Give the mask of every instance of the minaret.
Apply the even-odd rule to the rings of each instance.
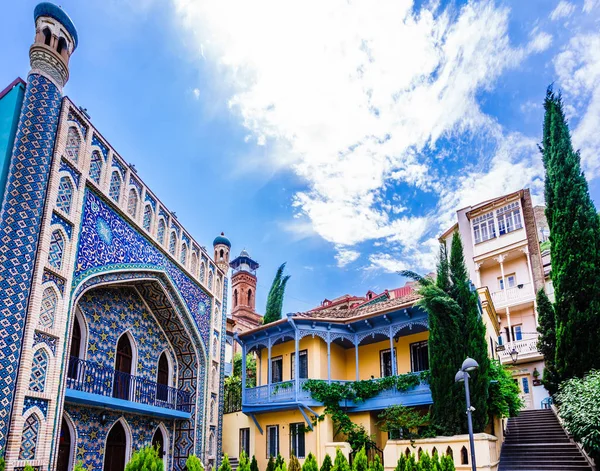
[[[231,244],[228,238],[227,239],[222,231],[220,235],[216,237],[213,242],[214,252],[214,259],[217,265],[225,274],[227,276],[229,268],[229,255],[231,247]]]
[[[35,38],[29,53],[31,66],[13,148],[4,197],[0,214],[0,240],[6,241],[0,251],[0,311],[3,321],[0,325],[0,353],[3,357],[2,362],[3,372],[0,377],[0,449],[5,450],[14,396],[25,324],[30,302],[30,296],[44,206],[45,202],[62,98],[62,89],[69,77],[69,59],[77,45],[77,33],[73,23],[65,12],[54,4],[43,2],[34,9]]]
[[[231,282],[232,280],[232,296],[231,315],[237,326],[236,331],[244,331],[256,327],[261,324],[261,317],[256,313],[255,308],[256,289],[257,283],[256,271],[259,267],[258,263],[252,259],[246,250],[242,250],[239,256],[234,259],[230,264],[232,271]]]

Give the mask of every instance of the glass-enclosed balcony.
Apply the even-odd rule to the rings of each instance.
[[[158,383],[145,378],[118,371],[99,363],[71,357],[68,366],[66,388],[66,400],[71,402],[170,418],[189,418],[191,410],[191,398],[189,393],[183,390]]]

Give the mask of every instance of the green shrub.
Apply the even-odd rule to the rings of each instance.
[[[311,453],[313,452],[309,452],[308,456],[307,456],[303,465],[302,466],[302,471],[319,471],[318,463],[317,462],[315,456]]]
[[[24,471],[34,471],[34,468],[30,465],[29,464],[24,467]]]
[[[596,463],[600,463],[600,420],[597,420],[600,416],[600,370],[592,370],[583,378],[573,378],[561,384],[556,398],[559,405],[560,416],[564,421],[566,428],[576,441],[580,443],[585,450]]]
[[[365,449],[363,446],[359,451],[354,457],[352,465],[352,471],[367,471],[369,466],[368,467],[368,462]]]
[[[259,471],[259,469],[257,461],[255,456],[253,454],[250,467],[250,471]]]
[[[369,465],[369,471],[384,471],[384,469],[380,456],[376,454],[374,459]]]
[[[225,453],[221,464],[218,469],[218,471],[232,471],[232,470],[229,459],[227,453]]]
[[[324,458],[323,462],[321,466],[320,471],[331,471],[331,470],[333,466],[331,458],[329,454],[326,454]]]
[[[6,467],[4,456],[0,449],[0,471],[5,471],[5,467]]]
[[[275,471],[275,464],[274,457],[271,455],[269,458],[266,471]]]
[[[238,470],[241,471],[250,471],[250,462],[248,458],[248,457],[244,451],[242,451],[239,458]]]
[[[340,449],[338,448],[336,451],[336,455],[332,469],[332,471],[350,471],[350,467],[348,462],[346,458]]]
[[[405,471],[406,467],[406,458],[404,454],[400,454],[396,467],[395,467],[394,471]]]
[[[290,457],[288,471],[301,471],[301,466],[296,456],[292,454]]]
[[[78,461],[75,465],[73,471],[86,471],[86,469],[84,467],[82,462],[80,461]],[[0,471],[4,471],[3,468],[0,467]]]
[[[125,467],[125,471],[163,471],[164,467],[163,462],[158,453],[157,449],[151,446],[148,446],[134,452],[132,457]]]
[[[440,462],[440,470],[443,471],[455,471],[455,467],[454,462],[452,457],[448,455],[445,455],[441,457]]]
[[[275,461],[275,469],[279,468],[280,470],[281,471],[286,471],[285,461],[283,457],[282,457],[280,453],[278,453],[276,458]]]
[[[202,463],[198,457],[194,455],[189,455],[186,461],[186,470],[189,471],[204,471],[204,468]]]
[[[433,463],[430,456],[428,452],[422,452],[419,458],[418,464],[417,467],[417,471],[434,471],[433,464]]]

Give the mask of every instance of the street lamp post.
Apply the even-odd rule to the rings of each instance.
[[[468,357],[463,363],[460,369],[455,376],[455,382],[464,382],[465,386],[466,402],[467,409],[466,410],[468,422],[468,428],[470,445],[471,457],[472,471],[476,471],[476,462],[472,420],[472,413],[473,409],[470,402],[469,379],[470,377],[469,372],[474,371],[479,367],[478,363],[473,359]]]

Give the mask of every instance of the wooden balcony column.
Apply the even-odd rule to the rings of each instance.
[[[505,303],[507,304],[506,309],[506,313],[508,326],[507,343],[510,343],[512,340],[512,327],[510,317],[510,311],[508,305],[507,284],[505,276],[504,267],[503,263],[506,257],[507,256],[502,254],[494,258],[500,265],[502,281],[504,296]]]
[[[242,405],[245,401],[246,387],[246,358],[247,352],[245,343],[243,344],[242,345],[242,396]]]
[[[390,324],[389,328],[389,332],[390,350],[391,355],[392,371],[392,375],[394,376],[397,374],[396,369],[396,362],[394,350],[393,339],[393,334],[392,327]]]

